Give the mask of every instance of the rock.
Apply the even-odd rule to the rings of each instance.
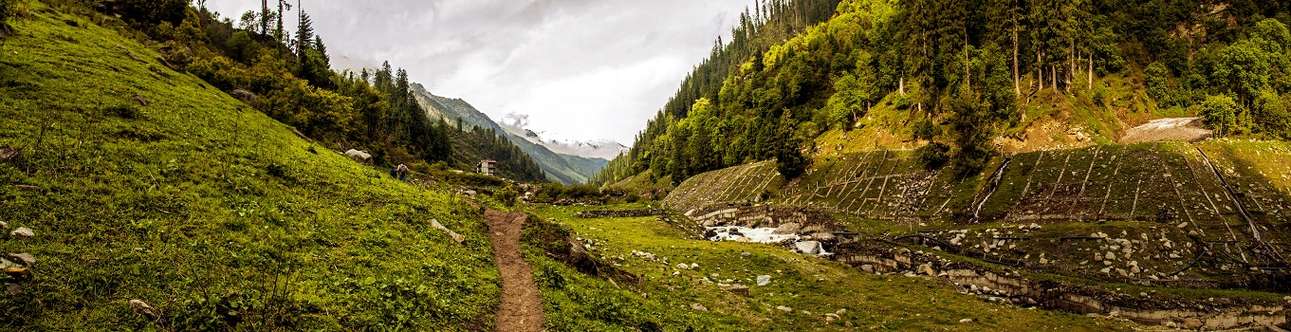
[[[459,244],[463,243],[465,239],[464,236],[453,231],[444,226],[436,220],[432,218],[432,227],[442,231],[448,234],[453,240]]]
[[[973,319],[969,318],[967,318],[959,320],[959,323],[969,323],[973,322]]]
[[[742,252],[741,255],[743,257],[750,257],[751,255],[751,253],[746,251],[747,252]]]
[[[10,266],[3,269],[5,275],[11,278],[19,280],[31,280],[31,275],[30,270],[24,267],[14,266]]]
[[[699,264],[695,263],[691,263],[689,266],[690,269],[697,269],[699,268]]]
[[[838,315],[831,313],[829,313],[824,315],[827,322],[833,322],[842,318]]]
[[[771,280],[771,276],[767,275],[760,275],[756,277],[756,285],[760,287],[765,286],[769,284]]]
[[[2,147],[0,150],[0,161],[3,161],[15,158],[19,154],[18,150],[8,147]]]
[[[782,306],[777,306],[776,309],[781,311],[784,312],[788,313],[793,311],[793,309],[789,307],[781,305]]]
[[[795,243],[795,250],[798,252],[809,255],[816,255],[820,254],[821,250],[821,243],[817,241],[803,241]]]
[[[726,288],[726,290],[735,294],[745,296],[750,296],[749,287],[740,284],[736,284],[730,286]]]
[[[29,228],[25,227],[20,227],[10,233],[11,236],[22,238],[30,238],[35,236],[34,231]]]
[[[37,261],[32,254],[26,253],[20,253],[16,254],[9,254],[9,257],[16,259],[23,264],[28,266],[32,265]]]
[[[937,274],[936,273],[933,269],[930,263],[924,263],[918,267],[918,272],[929,276],[934,276]]]
[[[361,151],[354,149],[349,149],[344,154],[352,159],[358,161],[365,162],[369,161],[372,157],[368,152]]]
[[[701,304],[697,303],[692,303],[690,307],[691,307],[691,309],[696,311],[707,312],[708,310],[706,307]]]
[[[1117,259],[1115,253],[1111,252],[1109,252],[1104,255],[1105,259],[1110,260],[1115,260]]]
[[[785,223],[776,228],[774,232],[776,234],[794,234],[798,233],[801,229],[801,225],[797,223]]]
[[[144,106],[145,107],[149,105],[149,103],[145,98],[140,95],[137,94],[133,96],[133,100],[137,102],[140,106]]]
[[[230,96],[231,96],[245,102],[254,101],[257,97],[254,93],[243,89],[237,89],[230,92]]]
[[[136,314],[141,315],[150,319],[157,319],[157,314],[155,309],[147,303],[141,300],[135,299],[129,300],[129,305],[132,311]]]
[[[1200,319],[1196,318],[1188,318],[1184,320],[1183,324],[1185,328],[1194,330],[1199,329],[1203,327],[1203,323]]]
[[[678,269],[684,270],[689,269],[689,265],[688,265],[684,263],[678,263],[676,266],[677,270]]]
[[[8,224],[6,222],[0,221],[0,229],[6,229],[8,228]]]

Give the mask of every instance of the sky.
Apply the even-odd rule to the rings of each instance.
[[[707,56],[718,36],[725,36],[738,21],[739,13],[752,4],[754,0],[303,0],[301,5],[312,18],[317,32],[322,36],[336,67],[377,66],[383,61],[407,69],[412,80],[424,84],[433,94],[464,99],[500,123],[514,116],[527,117],[528,127],[548,139],[575,141],[613,140],[630,146],[635,136],[674,93],[690,70]],[[259,0],[207,0],[207,7],[235,20],[244,12],[261,7]],[[287,27],[294,31],[294,19]]]

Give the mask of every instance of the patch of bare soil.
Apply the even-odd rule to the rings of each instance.
[[[1192,142],[1206,139],[1212,137],[1212,131],[1201,127],[1202,123],[1201,118],[1166,118],[1154,120],[1146,124],[1128,130],[1121,140],[1122,144],[1129,144],[1162,141],[1185,141]]]
[[[501,274],[502,284],[502,301],[497,313],[497,331],[543,331],[544,322],[540,294],[532,276],[531,268],[521,255],[520,242],[523,226],[527,219],[527,215],[516,213],[507,213],[489,209],[485,214],[485,218],[489,225],[491,242],[494,249],[494,257]]]

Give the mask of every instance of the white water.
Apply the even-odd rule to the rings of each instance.
[[[796,252],[825,256],[831,255],[819,242],[813,241],[800,241],[801,237],[796,234],[780,234],[776,233],[776,228],[753,228],[737,226],[706,227],[717,234],[707,239],[711,241],[727,241],[751,243],[778,244],[787,244]],[[813,249],[801,250],[798,248],[811,248]],[[811,251],[817,251],[812,254]]]

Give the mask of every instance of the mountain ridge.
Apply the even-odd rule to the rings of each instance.
[[[587,183],[592,176],[601,171],[609,161],[601,158],[592,158],[555,152],[544,144],[536,143],[504,127],[463,99],[439,96],[432,93],[423,85],[415,83],[411,85],[416,101],[426,110],[429,117],[443,120],[451,124],[456,124],[459,119],[462,126],[470,125],[479,128],[489,129],[505,137],[535,161],[550,180],[566,184]]]

